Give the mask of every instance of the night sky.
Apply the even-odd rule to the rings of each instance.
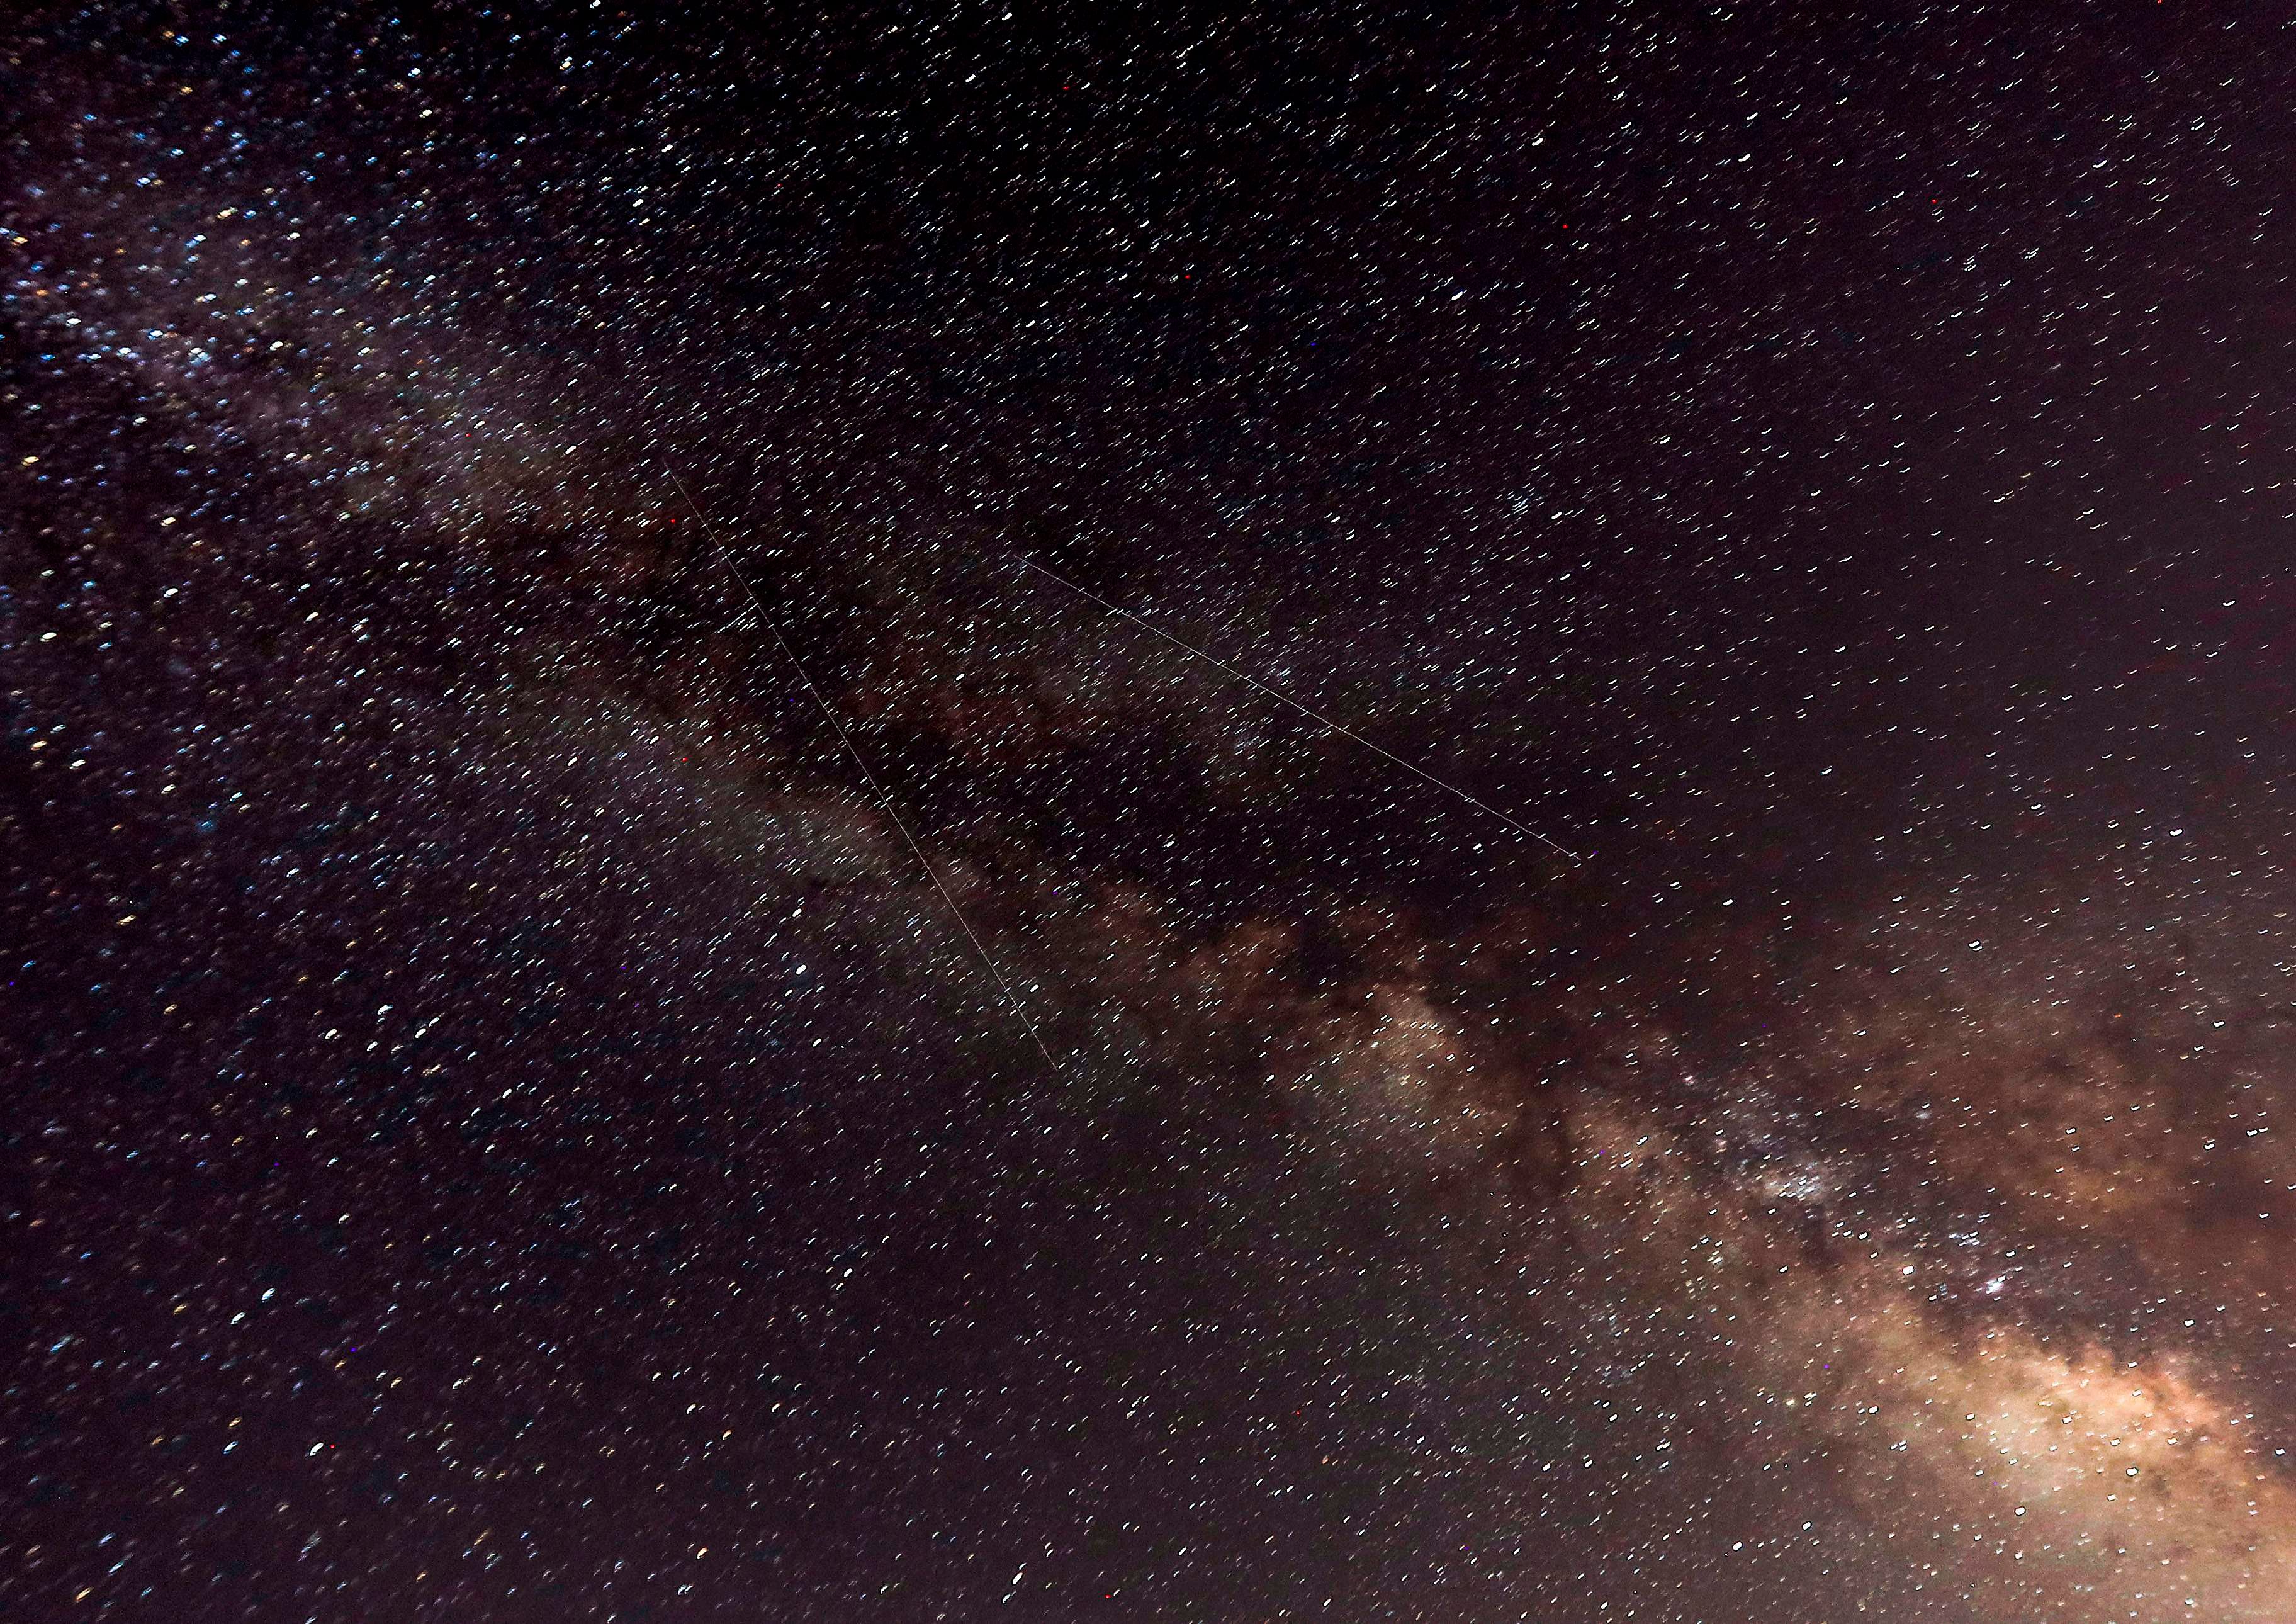
[[[12,1621],[690,1620],[1550,1624],[2291,1624],[2296,1610],[2296,36],[2262,7],[2188,4],[1093,6],[406,5],[12,5],[0,21],[0,1615]],[[1294,696],[1324,726],[1094,602],[1096,596]]]

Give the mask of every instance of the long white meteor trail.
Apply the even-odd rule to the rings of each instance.
[[[854,763],[866,786],[899,833],[988,970],[996,985],[1056,1079],[1066,1080],[1061,1068],[1024,1006],[921,844],[899,814],[890,793],[881,784],[839,716],[813,681],[773,615],[737,565],[734,554],[673,469],[664,463],[663,469],[719,555],[721,562],[742,589],[801,684]]]
[[[1037,571],[1138,626],[1168,643],[1230,675],[1330,730],[1349,739],[1525,836],[1542,842],[1577,865],[1584,859],[1553,839],[1456,785],[1440,778],[1243,670],[1170,634],[1132,611],[1109,600],[1021,554],[1009,554],[1026,568]]]

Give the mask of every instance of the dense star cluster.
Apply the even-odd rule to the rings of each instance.
[[[2118,1624],[2296,1620],[2296,931],[2289,784],[2296,529],[2296,37],[2244,7],[1280,6],[1020,10],[568,4],[15,6],[0,24],[0,1065],[7,1089],[0,1614],[26,1620],[681,1620]],[[1101,606],[1100,598],[1296,697],[1324,726]]]

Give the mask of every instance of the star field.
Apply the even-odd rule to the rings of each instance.
[[[0,1613],[27,1620],[1613,1620],[2103,1624],[2296,1618],[2296,1300],[2288,727],[2296,451],[2288,29],[2240,8],[1956,4],[1793,16],[1722,4],[1099,10],[573,4],[521,6],[32,5],[0,31],[0,1075],[7,1087]],[[1101,596],[1455,785],[1463,801],[1107,611]]]

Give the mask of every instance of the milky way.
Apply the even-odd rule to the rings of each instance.
[[[1020,12],[515,8],[31,7],[1,26],[0,1071],[9,1084],[2,1612],[29,1620],[823,1619],[1997,1621],[2296,1620],[2296,1161],[2281,1130],[2296,1079],[2287,783],[2296,355],[2290,43],[2261,16],[1948,4],[1861,21],[1681,7]],[[1462,801],[1097,605],[1096,595],[1233,663],[1462,791]]]

